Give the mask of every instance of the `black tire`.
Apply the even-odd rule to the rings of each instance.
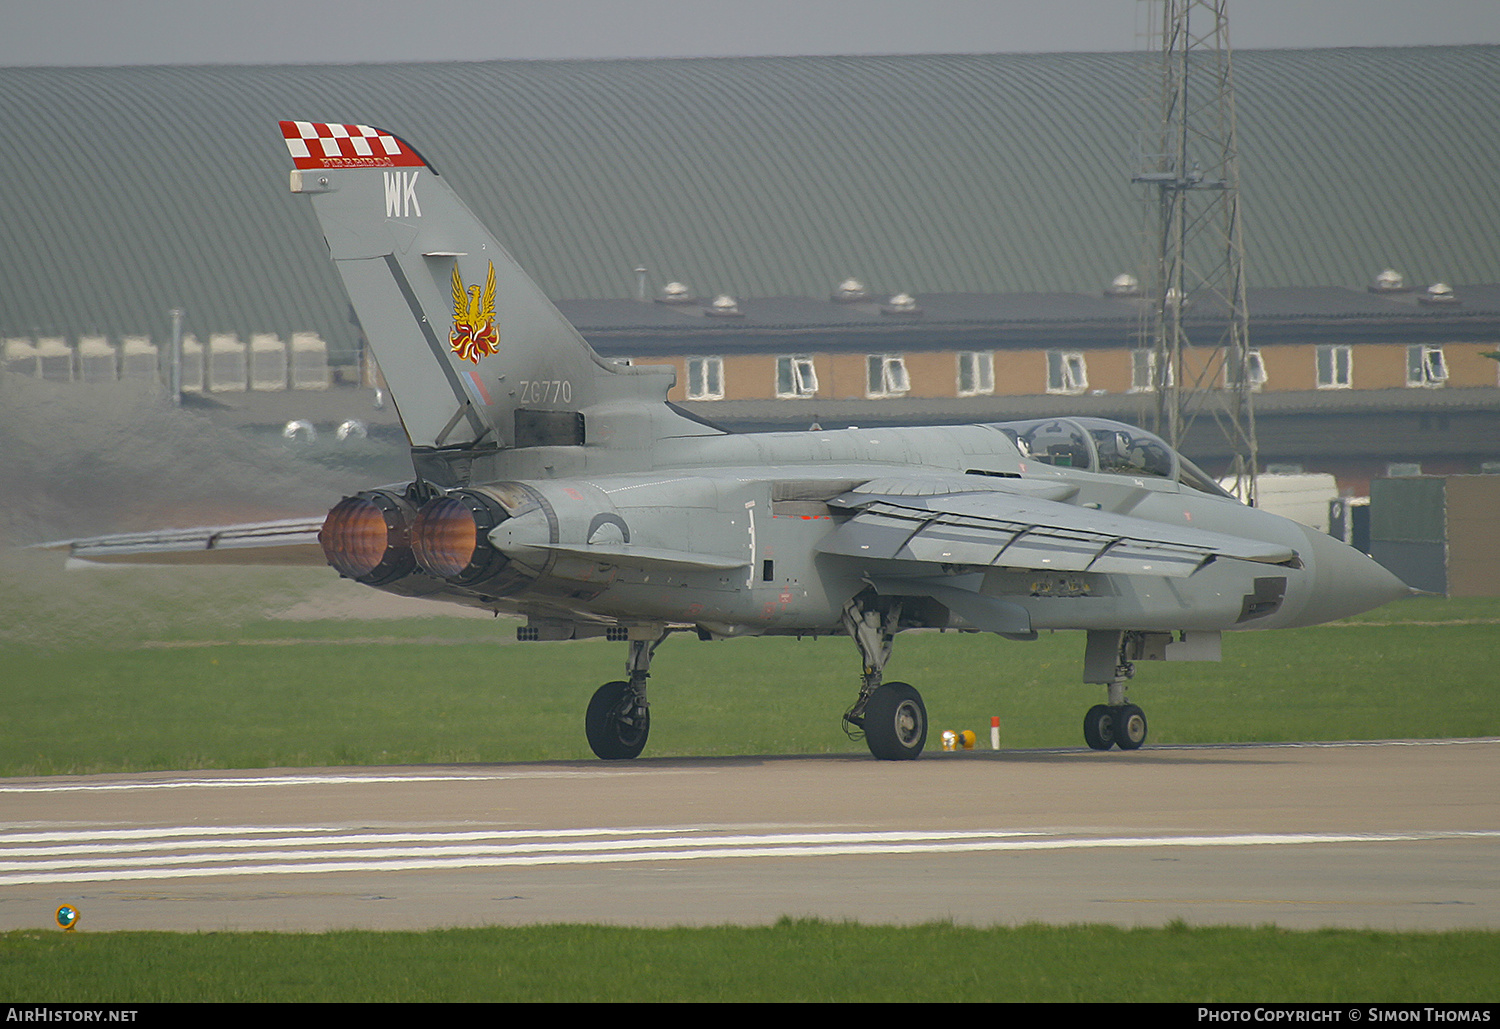
[[[588,743],[598,758],[605,760],[631,759],[638,756],[644,748],[649,734],[649,709],[636,707],[633,692],[628,683],[620,681],[603,684],[593,695],[586,710],[585,729]]]
[[[1118,708],[1115,714],[1114,729],[1115,744],[1122,750],[1138,750],[1146,740],[1148,727],[1143,711],[1135,705],[1128,704]]]
[[[1115,708],[1100,704],[1089,709],[1084,718],[1083,729],[1085,741],[1090,748],[1099,751],[1106,751],[1115,744]]]
[[[882,685],[873,692],[865,707],[863,727],[867,744],[873,756],[881,760],[913,760],[920,755],[925,745],[928,725],[925,707],[918,691],[907,683],[895,682]]]

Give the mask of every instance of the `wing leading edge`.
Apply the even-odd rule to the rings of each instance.
[[[1296,565],[1297,552],[1282,545],[1082,508],[1041,498],[989,490],[931,495],[848,493],[834,499],[830,505],[858,512],[819,544],[821,552],[873,560],[1185,578],[1219,557],[1269,564]]]

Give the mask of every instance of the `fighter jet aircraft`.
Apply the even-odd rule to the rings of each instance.
[[[1125,696],[1137,661],[1219,659],[1221,632],[1310,625],[1371,609],[1410,591],[1380,565],[1327,535],[1239,503],[1155,435],[1125,424],[1089,418],[1055,418],[963,426],[733,434],[696,419],[667,401],[673,369],[612,363],[597,355],[417,151],[393,134],[367,126],[286,121],[280,126],[294,165],[290,190],[309,199],[410,441],[414,479],[346,497],[322,519],[76,541],[74,555],[95,560],[297,560],[316,546],[339,574],[376,589],[525,616],[521,640],[548,641],[601,636],[627,644],[626,678],[600,686],[584,715],[588,744],[601,759],[635,758],[646,745],[650,722],[646,686],[653,655],[670,633],[688,631],[705,640],[751,635],[848,635],[860,657],[859,688],[843,717],[878,759],[914,759],[923,751],[929,723],[918,689],[883,677],[896,635],[917,627],[990,632],[1021,641],[1058,628],[1085,632],[1083,678],[1108,692],[1084,717],[1084,738],[1093,749],[1138,749],[1148,736],[1145,714]]]

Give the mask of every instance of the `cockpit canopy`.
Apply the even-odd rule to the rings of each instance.
[[[1168,479],[1212,495],[1230,497],[1214,480],[1152,433],[1137,427],[1105,419],[1080,417],[1076,418],[1050,418],[990,424],[1011,438],[1024,458],[1060,467],[1068,467],[1091,471]]]

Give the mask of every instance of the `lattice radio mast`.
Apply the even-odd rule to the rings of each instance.
[[[1234,456],[1232,470],[1240,496],[1253,505],[1258,460],[1252,394],[1264,377],[1263,368],[1249,344],[1239,200],[1239,176],[1227,0],[1141,0],[1147,12],[1147,32],[1159,63],[1158,111],[1146,134],[1138,171],[1131,181],[1156,188],[1157,197],[1146,295],[1152,304],[1149,327],[1153,384],[1157,395],[1156,428],[1176,448],[1205,413],[1219,426]]]

